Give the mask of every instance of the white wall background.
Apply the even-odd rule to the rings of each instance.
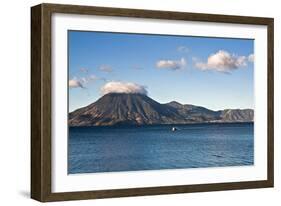
[[[36,201],[29,199],[30,169],[30,7],[37,4],[41,3],[41,1],[35,0],[24,1],[20,0],[1,1],[0,23],[1,21],[0,42],[0,88],[1,92],[0,111],[0,125],[1,130],[0,157],[1,166],[0,171],[0,201],[1,205],[40,205]],[[160,205],[191,205],[226,205],[230,206],[235,205],[280,205],[281,197],[281,129],[280,112],[281,98],[280,94],[281,80],[280,65],[281,67],[281,49],[280,45],[281,31],[281,14],[280,10],[281,2],[273,0],[246,0],[151,0],[109,0],[105,1],[99,0],[82,0],[78,1],[72,0],[49,1],[45,0],[46,3],[60,3],[131,8],[166,10],[177,11],[256,16],[266,16],[275,18],[275,188],[266,189],[244,190],[215,192],[169,195],[123,198],[100,200],[74,201],[67,202],[47,203],[47,205],[100,205]]]

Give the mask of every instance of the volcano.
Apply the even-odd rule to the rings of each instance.
[[[173,101],[166,104],[162,104],[143,94],[131,93],[130,94],[124,93],[110,93],[103,96],[95,102],[85,107],[81,108],[69,113],[69,126],[102,126],[125,125],[140,125],[163,124],[186,124],[193,123],[216,122],[253,122],[254,111],[251,109],[243,109],[245,110],[237,109],[231,109],[215,111],[199,106],[187,104],[183,104]]]

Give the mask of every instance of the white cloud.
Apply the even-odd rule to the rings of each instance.
[[[208,57],[207,62],[195,62],[195,65],[198,69],[203,70],[214,70],[220,72],[229,72],[236,69],[247,66],[248,58],[249,57],[243,56],[239,56],[235,55],[223,50],[220,50],[214,54],[212,54]]]
[[[164,69],[179,70],[185,67],[186,65],[186,60],[183,58],[179,59],[181,60],[160,60],[156,63],[156,67],[162,69]]]
[[[74,78],[74,79],[69,80],[69,88],[85,88],[80,80]]]
[[[188,47],[184,46],[178,46],[177,51],[180,52],[189,52],[190,51]]]
[[[248,61],[250,62],[254,62],[254,54],[250,54],[248,57]]]
[[[101,80],[103,79],[96,77],[98,76],[92,75],[90,75],[86,77],[82,77],[80,78],[74,77],[73,79],[69,80],[69,88],[86,88],[85,85],[91,82],[93,82],[97,80]]]
[[[99,68],[99,70],[107,73],[110,73],[114,70],[108,65],[101,65]]]
[[[126,82],[113,81],[106,83],[101,89],[101,93],[104,95],[110,93],[134,93],[143,94],[147,95],[147,91],[145,86],[134,83],[128,82]]]
[[[81,77],[83,78],[80,78],[79,82],[84,83],[82,84],[87,84],[88,83],[88,79],[85,77]],[[77,81],[77,80],[76,79],[76,81]]]
[[[78,80],[84,84],[87,84],[94,81],[98,80],[100,79],[96,76],[94,75],[90,75],[86,77],[82,77]]]
[[[98,78],[98,77],[94,75],[90,75],[88,78],[88,81],[95,81],[99,79],[101,78]]]

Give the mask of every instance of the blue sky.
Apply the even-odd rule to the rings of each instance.
[[[177,101],[183,104],[191,104],[203,106],[212,109],[217,110],[231,108],[253,108],[254,103],[253,88],[253,72],[254,67],[253,62],[254,40],[244,39],[212,38],[181,36],[155,35],[130,34],[99,32],[69,31],[68,35],[69,57],[69,111],[85,106],[95,101],[107,92],[123,89],[129,89],[125,91],[135,91],[136,88],[145,90],[151,98],[161,103],[166,103],[172,101]],[[109,84],[113,82],[119,84]]]

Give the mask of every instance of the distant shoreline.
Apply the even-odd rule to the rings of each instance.
[[[111,125],[107,125],[95,126],[97,125],[89,126],[69,126],[69,124],[68,123],[68,128],[88,128],[92,127],[99,128],[116,128],[121,127],[119,128],[126,127],[142,127],[159,126],[168,126],[168,125],[172,126],[176,126],[193,125],[209,125],[214,124],[212,125],[219,124],[254,124],[254,121],[248,121],[240,122],[236,121],[238,122],[197,122],[180,124],[145,124],[137,125],[127,124]]]

